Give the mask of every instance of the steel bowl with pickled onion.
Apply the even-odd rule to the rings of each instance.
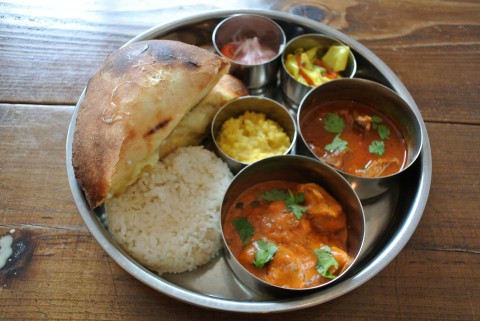
[[[275,81],[277,72],[280,64],[280,57],[286,44],[286,37],[281,27],[274,21],[266,17],[253,14],[242,14],[232,16],[220,22],[216,27],[212,35],[212,40],[214,47],[218,54],[230,60],[231,64],[231,73],[241,79],[249,88],[254,89],[263,87]]]

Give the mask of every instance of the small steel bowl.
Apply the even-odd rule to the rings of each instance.
[[[305,51],[316,46],[322,46],[323,50],[320,56],[327,51],[330,46],[335,45],[345,45],[338,40],[322,34],[305,34],[292,39],[287,44],[281,58],[282,67],[280,75],[280,86],[284,94],[294,105],[298,105],[306,94],[313,88],[311,86],[307,86],[297,81],[287,70],[285,65],[285,61],[288,55],[294,53],[296,49],[303,48]],[[355,75],[357,67],[356,60],[352,51],[350,51],[349,57],[347,63],[346,69],[339,73],[342,78],[351,78]]]
[[[392,120],[404,137],[407,149],[406,161],[402,169],[398,172],[390,175],[377,177],[361,177],[338,170],[348,181],[362,200],[366,200],[377,196],[388,190],[398,179],[400,175],[410,167],[418,157],[422,149],[423,135],[421,121],[410,106],[397,94],[392,90],[378,83],[368,80],[356,78],[350,79],[338,79],[324,84],[311,90],[301,102],[297,115],[297,125],[299,129],[299,138],[297,144],[297,152],[301,154],[320,159],[315,155],[306,142],[302,132],[301,122],[311,109],[321,103],[340,100],[347,101],[354,101],[368,106],[374,108]]]
[[[238,14],[225,19],[216,26],[212,35],[212,41],[215,49],[218,54],[228,59],[231,63],[230,72],[241,80],[251,89],[258,89],[276,81],[277,74],[280,63],[280,56],[285,46],[286,38],[283,29],[275,22],[267,17],[253,14]],[[274,57],[267,61],[259,64],[246,64],[233,60],[222,53],[223,46],[234,41],[249,39],[258,37],[259,43],[277,53]]]
[[[349,271],[355,268],[357,260],[362,248],[365,237],[365,215],[361,202],[347,181],[338,173],[330,167],[315,159],[300,155],[282,155],[267,158],[253,163],[238,173],[231,183],[225,194],[221,209],[221,219],[225,256],[228,263],[234,273],[246,286],[259,293],[280,296],[289,296],[316,290],[331,284],[340,282]],[[228,211],[234,204],[238,196],[248,188],[256,184],[271,180],[286,180],[301,183],[316,183],[322,187],[340,203],[347,218],[347,252],[353,259],[351,264],[337,277],[325,283],[309,288],[286,288],[271,284],[255,276],[244,267],[240,263],[231,251],[224,234],[224,224]]]
[[[288,154],[294,150],[296,142],[297,132],[296,123],[294,118],[285,107],[270,98],[255,96],[244,96],[231,101],[223,106],[215,115],[212,121],[211,128],[211,135],[213,142],[215,152],[226,162],[230,169],[234,174],[249,164],[235,159],[226,154],[219,146],[217,140],[218,135],[224,122],[230,118],[239,116],[248,111],[266,114],[267,119],[275,121],[284,131],[290,139],[290,145],[284,154]]]

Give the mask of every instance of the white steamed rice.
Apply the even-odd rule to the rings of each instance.
[[[159,273],[178,273],[191,270],[206,263],[215,256],[221,247],[220,209],[224,193],[233,177],[226,164],[213,153],[200,146],[178,148],[150,171],[143,174],[138,181],[125,193],[109,201],[107,205],[107,222],[111,233],[115,239],[133,258],[146,267]]]

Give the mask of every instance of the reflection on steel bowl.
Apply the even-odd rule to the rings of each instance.
[[[378,195],[385,191],[396,177],[413,163],[420,153],[422,144],[422,132],[419,121],[407,103],[391,90],[375,82],[359,79],[338,79],[320,86],[310,91],[301,103],[297,117],[300,134],[299,151],[319,159],[338,170],[351,182],[361,199],[367,199]]]
[[[264,159],[245,168],[237,175],[227,191],[222,206],[222,231],[229,263],[233,270],[245,284],[256,290],[265,291],[280,295],[295,291],[316,289],[330,283],[335,282],[353,266],[363,244],[365,219],[362,207],[358,198],[346,180],[327,165],[308,157],[291,155],[283,155]]]

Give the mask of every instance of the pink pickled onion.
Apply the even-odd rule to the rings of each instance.
[[[244,40],[233,42],[236,48],[234,55],[232,59],[237,62],[242,64],[251,65],[260,64],[268,61],[275,57],[276,52],[265,46],[261,45],[257,37],[252,38],[248,38]]]

